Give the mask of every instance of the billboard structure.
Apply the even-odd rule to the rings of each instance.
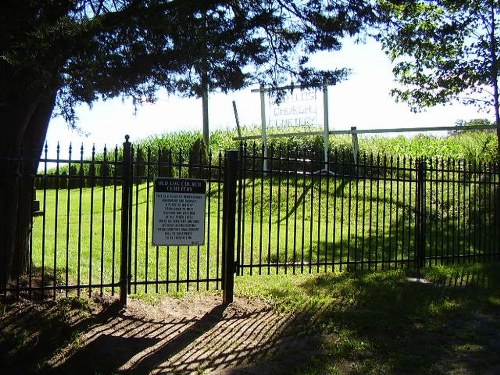
[[[266,88],[262,86],[258,89],[252,90],[252,92],[260,92],[262,138],[265,156],[267,156],[267,152],[268,138],[277,137],[284,137],[314,135],[323,135],[325,170],[327,170],[327,163],[329,143],[329,124],[328,101],[328,84],[321,85],[301,86],[292,85],[275,88]],[[276,101],[277,94],[281,97],[281,101]],[[267,170],[267,165],[264,165],[264,169]]]

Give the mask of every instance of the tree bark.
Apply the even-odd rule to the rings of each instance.
[[[489,2],[490,12],[490,30],[489,34],[490,42],[490,55],[492,67],[491,72],[491,83],[493,87],[493,96],[494,106],[495,120],[495,124],[497,128],[498,155],[500,156],[500,102],[499,100],[500,96],[498,78],[499,74],[498,59],[497,55],[498,51],[496,36],[497,31],[496,28],[496,21],[495,6],[494,2],[490,0]]]
[[[26,272],[29,261],[30,238],[32,218],[32,208],[34,176],[38,167],[38,162],[55,101],[55,91],[47,93],[30,93],[21,97],[15,97],[4,104],[0,110],[0,118],[4,120],[3,131],[4,136],[0,141],[0,287],[6,287],[8,283],[17,279]]]

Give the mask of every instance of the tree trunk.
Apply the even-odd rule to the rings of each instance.
[[[55,92],[51,92],[49,96],[35,93],[16,98],[4,104],[0,110],[0,117],[4,122],[3,134],[5,135],[0,141],[0,287],[6,287],[8,283],[17,279],[26,272],[29,261],[29,248],[32,218],[32,209],[34,178],[38,165],[38,161],[55,101]]]
[[[489,28],[490,26],[489,36],[491,67],[491,82],[493,89],[494,112],[495,114],[495,124],[497,128],[498,155],[500,156],[500,103],[499,98],[500,96],[498,79],[499,75],[499,63],[497,55],[498,51],[496,29],[496,11],[494,2],[490,0],[489,3]]]
[[[3,149],[0,158],[0,288],[5,287],[11,278],[14,258],[14,246],[16,235],[16,229],[15,220],[12,220],[12,215],[15,216],[18,211],[18,200],[13,198],[15,198],[19,183],[16,170],[17,166],[15,161],[7,159],[8,155],[5,149]]]

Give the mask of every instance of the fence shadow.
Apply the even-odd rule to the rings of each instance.
[[[217,306],[198,319],[182,319],[178,321],[170,320],[163,321],[131,316],[122,313],[115,317],[112,323],[102,327],[103,331],[90,336],[87,343],[68,359],[54,369],[54,373],[63,374],[70,373],[74,374],[103,373],[114,373],[130,362],[126,367],[126,372],[132,374],[147,374],[174,355],[181,351],[211,329],[223,319],[224,306]]]
[[[104,306],[100,312],[89,318],[85,305],[80,298],[70,298],[57,302],[51,301],[29,302],[25,301],[12,304],[0,304],[2,310],[0,324],[0,369],[0,373],[14,373],[25,374],[44,373],[44,365],[48,359],[53,358],[55,354],[59,352],[64,343],[71,342],[79,333],[87,330],[93,324],[102,324],[118,314],[121,308],[119,304],[115,303]]]
[[[1,324],[2,332],[31,332],[36,339],[26,341],[21,350],[12,350],[13,346],[19,345],[19,338],[11,337],[11,341],[0,339],[0,372],[31,374],[39,373],[60,374],[118,373],[147,374],[156,371],[160,373],[198,373],[242,366],[246,363],[263,360],[275,348],[289,343],[290,339],[282,339],[281,332],[288,323],[289,316],[277,313],[267,304],[238,299],[228,307],[220,306],[218,299],[211,297],[201,297],[202,302],[198,305],[187,302],[189,310],[177,309],[176,304],[182,304],[181,300],[170,299],[169,306],[158,307],[133,299],[124,311],[117,304],[113,304],[94,315],[83,312],[77,322],[64,320],[73,309],[60,309],[55,313],[50,313],[46,307],[49,302],[14,304],[9,314],[3,315]],[[43,332],[37,331],[39,324],[43,327]],[[50,302],[57,310],[57,303]]]
[[[219,306],[218,297],[202,296],[199,304],[180,307],[182,300],[171,299],[169,305],[151,305],[133,299],[125,310],[112,303],[93,316],[83,313],[70,317],[72,309],[64,309],[57,314],[47,313],[47,306],[58,307],[54,302],[35,304],[18,303],[10,306],[4,305],[0,327],[3,333],[33,331],[33,325],[41,324],[45,328],[16,352],[9,349],[5,340],[0,340],[0,372],[31,374],[37,373],[74,374],[103,373],[197,373],[222,371],[226,374],[259,373],[291,374],[315,357],[326,364],[357,363],[360,373],[368,372],[374,360],[390,373],[406,373],[408,364],[449,363],[463,358],[464,352],[450,347],[472,348],[466,363],[472,374],[486,356],[498,349],[498,331],[491,329],[493,314],[483,306],[478,310],[474,303],[479,294],[485,300],[499,290],[498,264],[485,264],[450,277],[458,281],[469,276],[469,288],[455,287],[454,283],[414,283],[400,271],[383,272],[360,271],[320,274],[297,283],[297,289],[284,290],[270,284],[270,293],[285,301],[297,301],[297,295],[306,295],[298,310],[278,312],[266,304],[238,298],[228,307]],[[438,269],[431,268],[434,273],[427,278],[431,281],[439,279]],[[492,292],[482,286],[496,287]],[[492,283],[472,282],[485,279]]]
[[[315,359],[307,361],[307,366],[313,364],[313,368],[288,367],[289,372],[275,372],[292,374],[309,373],[348,373],[355,366],[355,373],[372,373],[375,368],[382,373],[414,374],[455,371],[459,373],[498,373],[498,360],[491,355],[500,349],[498,327],[500,323],[496,305],[487,301],[498,293],[500,284],[495,284],[494,290],[486,289],[481,285],[471,284],[469,289],[450,287],[445,288],[432,282],[418,283],[412,281],[399,271],[387,272],[360,271],[338,274],[322,274],[298,284],[296,290],[285,292],[281,289],[270,289],[269,294],[277,294],[282,299],[302,307],[286,327],[281,337],[317,335]],[[498,281],[498,264],[478,269],[476,276]],[[275,358],[265,362],[245,367],[246,373],[235,370],[229,374],[256,373]]]
[[[200,319],[195,321],[193,325],[171,340],[164,342],[154,351],[143,355],[139,358],[136,361],[129,372],[131,374],[145,374],[150,373],[151,370],[156,368],[173,356],[186,348],[206,333],[213,329],[217,324],[223,320],[223,313],[226,306],[220,305],[215,307]]]
[[[500,289],[500,276],[497,263],[492,262],[488,263],[472,264],[467,267],[463,267],[452,265],[452,272],[447,272],[437,268],[428,269],[426,276],[434,285],[445,288],[462,288],[493,289]]]

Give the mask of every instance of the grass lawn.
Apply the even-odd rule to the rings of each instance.
[[[353,268],[399,268],[414,264],[416,243],[415,188],[408,179],[399,182],[362,180],[337,177],[329,179],[304,176],[290,177],[246,179],[241,189],[242,207],[237,230],[241,230],[239,262],[243,273],[322,272],[343,269],[349,262]],[[44,285],[57,287],[61,285],[110,285],[119,281],[120,248],[121,188],[113,186],[91,188],[36,191],[45,215],[35,217],[33,224],[32,251],[33,268],[42,275]],[[148,288],[156,292],[169,286],[179,291],[187,287],[197,289],[218,288],[221,272],[222,224],[222,202],[223,186],[216,182],[210,183],[207,193],[206,223],[207,239],[204,246],[157,246],[152,245],[153,186],[151,182],[137,185],[133,191],[131,238],[131,271],[134,294]],[[493,185],[486,185],[480,193],[473,189],[441,187],[441,196],[430,203],[428,209],[426,252],[430,262],[442,256],[480,256],[494,252],[498,224],[493,215]],[[428,191],[429,197],[437,197],[436,192]]]
[[[239,290],[247,295],[264,296],[273,302],[277,309],[293,311],[295,318],[289,325],[290,333],[298,335],[322,335],[316,356],[288,373],[301,374],[493,374],[500,371],[500,269],[499,263],[441,267],[423,269],[423,279],[410,277],[399,271],[356,272],[280,278],[248,278],[238,284]]]

